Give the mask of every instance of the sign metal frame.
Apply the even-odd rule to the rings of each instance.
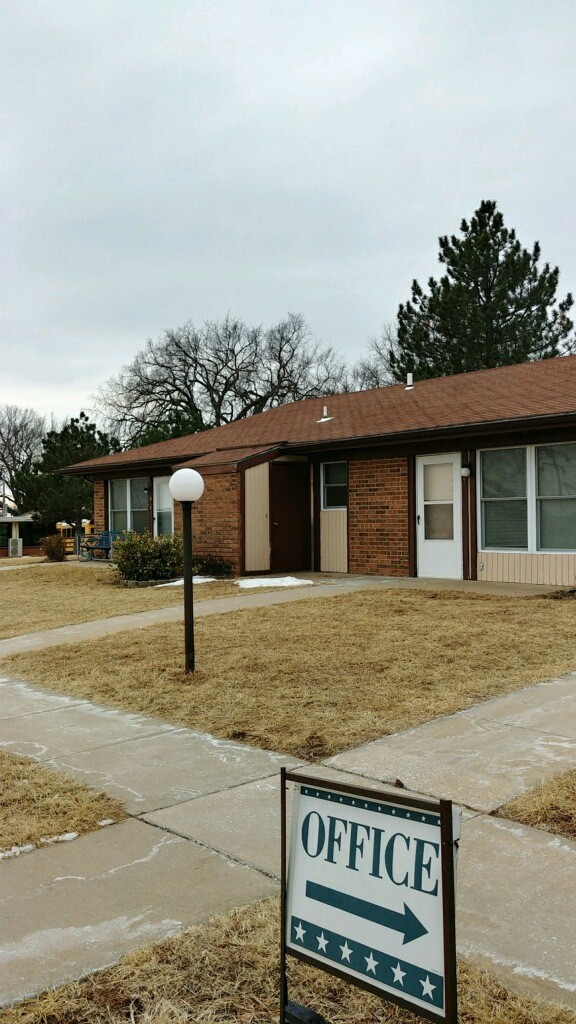
[[[347,785],[297,773],[281,768],[281,940],[280,945],[281,963],[280,1024],[302,1024],[303,1018],[296,1012],[302,1009],[289,1001],[286,966],[286,959],[289,955],[344,980],[431,1021],[447,1024],[457,1024],[456,932],[455,925],[455,857],[458,841],[454,842],[452,801],[427,799],[423,797],[410,797],[401,792],[382,791]],[[309,955],[305,949],[295,948],[287,944],[288,855],[287,850],[287,782],[345,794],[374,802],[380,801],[439,815],[440,823],[444,981],[444,1011],[440,1013],[431,1008],[419,1005],[395,992],[389,991],[340,969],[333,964]],[[309,1010],[307,1019],[320,1022],[324,1019]]]

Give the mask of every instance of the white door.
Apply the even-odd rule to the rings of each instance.
[[[427,577],[461,579],[463,574],[462,541],[460,452],[418,457],[417,462],[416,502],[417,522],[416,534],[417,540],[417,573],[419,577]]]

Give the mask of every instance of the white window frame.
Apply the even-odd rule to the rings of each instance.
[[[159,536],[158,531],[158,485],[161,480],[169,481],[171,476],[165,476],[161,477],[153,477],[153,531],[155,537]],[[172,527],[170,535],[174,536],[174,501],[170,495],[170,508],[172,519]],[[167,509],[163,509],[162,511],[167,511]],[[169,536],[167,533],[163,536]]]
[[[321,511],[327,511],[325,512],[348,510],[348,464],[346,460],[339,459],[321,463],[321,477],[320,481],[321,489]],[[343,485],[335,485],[325,484],[325,467],[328,465],[335,465],[340,464],[346,466],[346,504],[335,506],[325,506],[325,486],[345,486]]]
[[[112,508],[111,488],[113,483],[122,482],[126,483],[126,496],[127,500],[126,507],[126,513],[127,523],[126,530],[129,531],[133,528],[130,526],[132,510],[131,501],[131,491],[130,482],[134,479],[150,479],[148,478],[125,477],[108,480],[108,529],[112,531],[112,526],[111,519],[113,511],[119,511],[121,510]],[[141,508],[135,511],[144,511]]]
[[[499,553],[552,555],[576,553],[576,546],[571,549],[560,549],[538,548],[537,508],[538,504],[536,452],[538,448],[552,445],[571,444],[576,443],[576,439],[572,441],[557,442],[552,440],[530,445],[513,443],[499,446],[495,448],[487,447],[478,450],[476,463],[477,497],[478,551]],[[526,489],[527,511],[527,546],[523,548],[499,548],[483,546],[482,527],[482,495],[481,456],[483,451],[499,451],[506,450],[519,447],[526,451]]]

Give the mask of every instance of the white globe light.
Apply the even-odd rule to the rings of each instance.
[[[181,468],[174,472],[169,481],[169,489],[173,499],[180,502],[187,501],[195,502],[201,497],[204,491],[204,481],[201,475],[196,470],[189,468]]]

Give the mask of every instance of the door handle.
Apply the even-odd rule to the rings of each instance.
[[[279,524],[277,522],[273,522],[272,526],[273,525],[274,526],[278,526]]]
[[[419,513],[416,518],[417,524],[420,525],[421,519],[421,517]]]

